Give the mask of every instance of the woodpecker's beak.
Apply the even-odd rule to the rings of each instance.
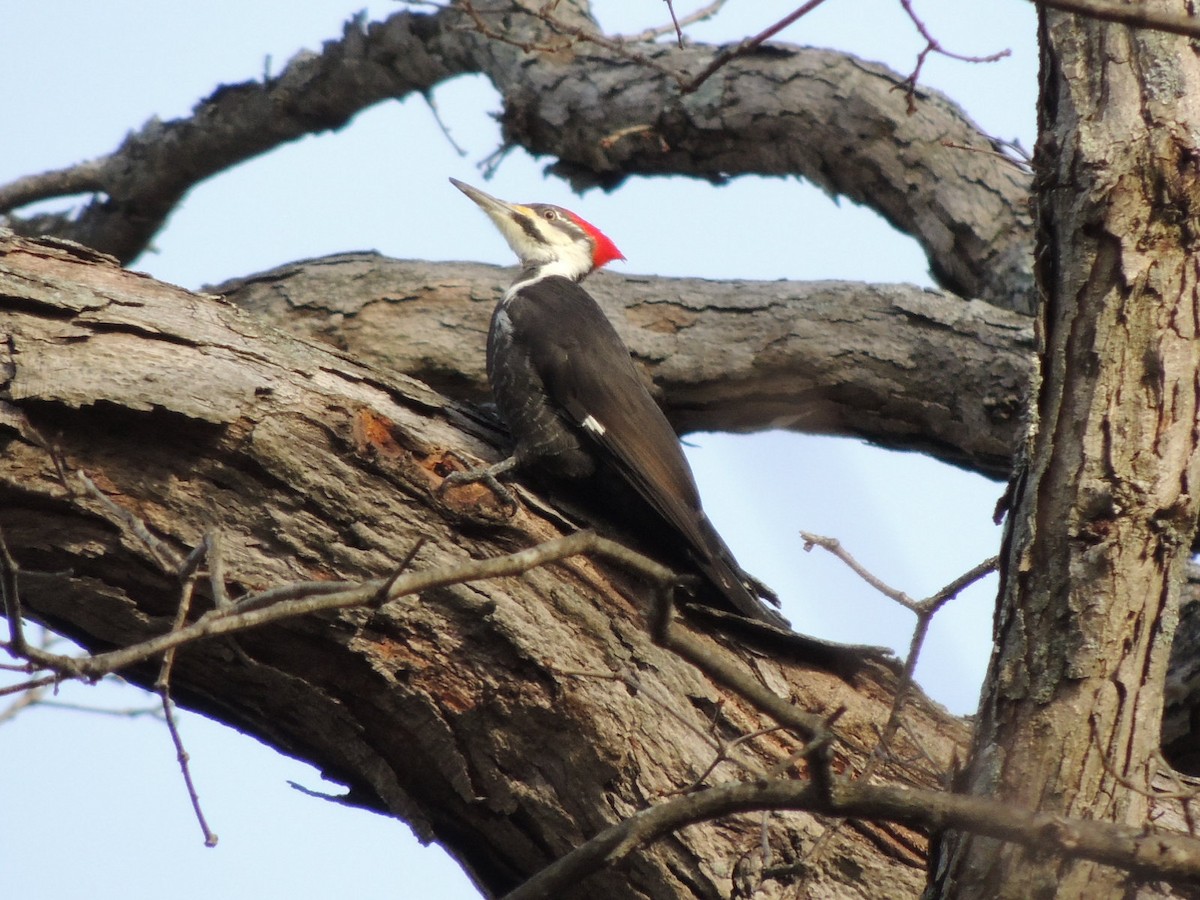
[[[527,206],[505,202],[463,182],[450,178],[451,183],[464,193],[488,215],[523,264],[538,260],[545,256],[548,248],[546,239],[538,227],[538,216],[536,211]]]
[[[450,182],[465,194],[479,206],[494,220],[498,223],[502,219],[508,219],[515,213],[533,217],[534,212],[527,207],[516,204],[511,204],[494,197],[479,189],[450,177]]]

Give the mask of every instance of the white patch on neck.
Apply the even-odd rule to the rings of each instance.
[[[569,259],[557,259],[538,266],[533,270],[532,274],[515,282],[509,287],[504,296],[504,301],[507,302],[521,290],[546,278],[554,276],[560,276],[572,281],[578,282],[590,271],[590,267],[582,270]]]

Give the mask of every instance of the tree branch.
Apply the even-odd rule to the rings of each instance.
[[[485,74],[502,94],[504,141],[558,159],[552,169],[581,189],[599,184],[611,189],[630,175],[683,174],[714,181],[746,174],[804,177],[831,193],[873,208],[921,243],[940,282],[953,292],[1029,313],[1033,308],[1031,257],[1032,226],[1027,207],[1030,176],[992,152],[1004,148],[980,131],[953,103],[932,91],[919,91],[916,114],[908,114],[898,74],[844,54],[779,45],[730,60],[697,92],[684,95],[676,77],[690,78],[723,56],[720,47],[622,43],[616,50],[592,44],[570,47],[553,66],[529,66],[528,61],[555,33],[542,15],[522,11],[522,4],[493,0],[472,5],[503,28],[504,41],[481,35],[466,13],[451,7],[432,14],[399,13],[380,23],[348,22],[341,40],[327,42],[320,54],[299,53],[277,78],[223,87],[197,105],[192,118],[151,122],[109,155],[66,170],[21,179],[0,189],[0,211],[14,213],[22,204],[83,189],[98,195],[80,211],[23,219],[11,214],[8,223],[20,233],[63,236],[130,261],[142,251],[185,193],[207,177],[303,135],[340,128],[358,112],[383,99],[430,92],[436,85],[467,71]],[[566,2],[556,5],[555,21],[594,28],[594,23]]]
[[[1176,13],[1150,8],[1143,5],[1129,5],[1098,0],[1031,0],[1035,5],[1050,9],[1077,14],[1102,21],[1111,22],[1145,30],[1156,31],[1188,37],[1200,37],[1200,21],[1191,13]]]
[[[1033,351],[1032,320],[984,304],[910,286],[651,278],[600,273],[587,283],[660,391],[669,416],[680,431],[749,431],[773,428],[861,437],[887,447],[919,451],[995,478],[1005,478],[1024,427],[1023,410]],[[329,342],[384,370],[409,374],[451,396],[484,403],[489,397],[483,362],[487,322],[509,275],[486,265],[402,262],[364,253],[293,264],[211,288],[290,332]]]

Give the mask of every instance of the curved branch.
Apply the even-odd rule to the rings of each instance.
[[[113,153],[70,168],[26,176],[0,188],[0,212],[11,212],[31,202],[88,191],[98,195],[79,211],[29,217],[7,216],[7,225],[25,235],[52,235],[77,242],[130,262],[144,250],[186,193],[200,182],[240,163],[304,136],[343,128],[356,113],[385,99],[430,90],[434,85],[467,71],[436,48],[435,17],[403,13],[392,17],[386,25],[365,25],[359,16],[347,21],[340,40],[326,42],[321,53],[301,52],[278,75],[261,81],[222,86],[197,104],[191,117],[163,122],[155,118],[129,135]]]
[[[916,113],[909,114],[901,75],[837,52],[773,44],[732,60],[694,93],[683,93],[677,78],[701,71],[720,53],[720,47],[629,44],[620,52],[574,38],[564,43],[552,17],[526,12],[520,3],[475,3],[514,43],[490,40],[454,7],[429,14],[401,13],[366,27],[352,19],[340,41],[328,41],[320,54],[299,54],[276,79],[221,88],[198,105],[191,119],[149,123],[108,156],[69,170],[34,176],[0,188],[0,212],[62,192],[64,183],[101,194],[78,214],[9,219],[18,232],[64,236],[129,261],[141,252],[188,188],[224,169],[303,135],[342,127],[356,113],[381,100],[424,91],[465,72],[483,73],[503,95],[505,141],[559,159],[553,168],[580,188],[601,184],[610,189],[631,175],[684,174],[715,181],[746,174],[798,176],[874,209],[922,243],[939,282],[955,293],[1025,312],[1033,310],[1031,265],[1032,227],[1027,205],[1029,175],[997,153],[998,147],[948,99],[932,91],[917,92]],[[564,2],[553,13],[575,30],[595,25]],[[532,48],[561,45],[559,52],[525,51],[512,43]]]
[[[0,436],[0,522],[17,562],[26,611],[93,649],[119,648],[169,632],[175,616],[180,582],[161,573],[154,557],[181,558],[207,534],[220,533],[231,596],[298,581],[331,583],[390,575],[417,535],[425,537],[412,569],[427,572],[470,558],[495,557],[561,535],[565,521],[552,507],[529,501],[514,519],[490,523],[487,492],[437,501],[450,447],[486,454],[494,434],[430,390],[400,375],[386,376],[309,342],[289,339],[214,299],[196,296],[63,248],[9,241],[0,257]],[[804,750],[801,742],[769,725],[762,713],[650,641],[638,588],[584,559],[493,582],[430,589],[400,604],[295,619],[178,648],[172,687],[180,701],[310,762],[349,786],[347,801],[403,817],[425,838],[440,841],[491,893],[509,890],[613,823],[690,783],[721,759],[718,777],[749,776],[734,792],[760,792],[764,773]],[[794,650],[777,659],[765,644],[747,652],[694,630],[689,640],[823,719],[838,711],[835,771],[859,772],[890,711],[895,672],[866,658],[850,672]],[[729,876],[762,847],[761,820],[734,819],[688,829],[587,880],[575,896],[705,896],[728,891]],[[803,877],[809,893],[835,893],[864,879],[916,894],[924,872],[878,850],[898,838],[859,821],[820,842],[832,863],[816,867],[793,856],[823,830],[820,819],[799,814],[771,818],[765,836],[786,878]],[[835,813],[929,824],[1008,828],[994,810],[970,812],[955,798],[908,789],[834,785]],[[875,775],[905,785],[932,787],[943,773],[901,759],[947,761],[966,736],[964,726],[918,696],[908,709],[908,726]],[[59,459],[88,472],[106,500],[65,490]],[[1059,819],[1037,819],[1052,834],[1085,847],[1092,838]],[[155,541],[127,541],[123,508],[133,510]],[[1135,854],[1191,849],[1155,834],[1134,847]],[[196,583],[197,615],[222,600]],[[159,668],[152,663],[129,676],[149,684]],[[899,837],[907,847],[924,847],[920,833]],[[38,433],[54,434],[57,451],[51,455]]]

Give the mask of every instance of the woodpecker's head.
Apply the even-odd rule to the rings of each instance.
[[[578,281],[594,270],[614,260],[624,258],[612,241],[594,226],[566,209],[546,204],[521,205],[504,202],[476,188],[451,178],[451,182],[484,210],[496,225],[525,268],[537,270],[540,275],[559,275]]]

